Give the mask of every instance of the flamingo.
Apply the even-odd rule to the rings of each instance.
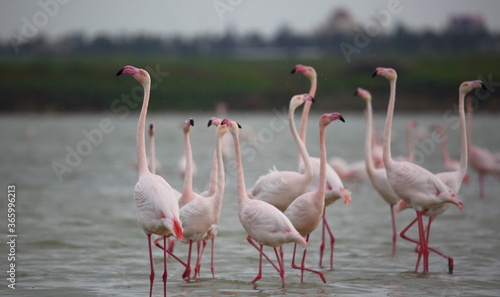
[[[190,127],[194,125],[193,119],[189,119],[184,122],[183,130],[185,135],[186,169],[183,190],[183,194],[179,202],[180,207],[180,218],[183,222],[184,234],[184,238],[189,241],[188,258],[186,265],[186,270],[183,275],[189,282],[191,267],[190,268],[192,245],[195,241],[198,246],[198,253],[197,262],[195,268],[195,277],[197,276],[200,265],[201,255],[206,244],[204,239],[215,221],[222,202],[222,194],[224,187],[224,172],[218,171],[217,181],[218,183],[212,195],[204,197],[192,191],[192,157],[191,146],[189,138]],[[217,128],[216,141],[217,163],[222,169],[222,157],[219,153],[220,149],[220,140],[227,131],[227,126],[222,124]],[[199,245],[203,245],[202,249]]]
[[[432,125],[430,130],[434,131],[439,134],[440,139],[441,153],[444,165],[444,171],[454,171],[458,170],[460,166],[460,162],[457,161],[451,158],[448,151],[447,147],[447,143],[446,130],[444,126],[440,125]],[[467,183],[471,180],[469,174],[465,173],[463,180],[463,182]]]
[[[257,275],[250,283],[254,283],[262,278],[262,265],[263,245],[273,247],[276,255],[279,267],[278,269],[281,279],[283,288],[285,285],[284,269],[282,251],[282,245],[286,243],[293,242],[298,243],[304,247],[307,247],[307,242],[299,233],[295,228],[288,217],[276,207],[261,200],[250,199],[247,194],[240,150],[239,133],[239,125],[235,122],[225,118],[222,122],[227,124],[234,140],[237,176],[238,210],[238,216],[240,221],[248,236],[260,244],[259,251],[260,255],[259,262],[259,270]],[[280,253],[276,248],[280,246]]]
[[[252,189],[249,190],[249,195],[254,199],[261,200],[273,205],[283,212],[293,200],[305,192],[307,186],[311,179],[313,174],[310,162],[306,162],[306,169],[304,173],[292,171],[284,171],[272,170],[267,174],[259,177]],[[305,102],[314,100],[309,94],[295,95],[290,101],[288,118],[291,132],[296,142],[300,152],[304,160],[309,160],[309,156],[304,144],[300,139],[295,127],[294,118],[294,112],[296,108]]]
[[[344,123],[344,118],[338,113],[323,114],[319,120],[320,138],[320,174],[319,183],[315,191],[305,193],[295,199],[288,207],[284,213],[290,220],[299,233],[306,238],[307,243],[308,242],[310,234],[314,231],[320,222],[323,216],[325,201],[324,197],[326,190],[326,166],[327,162],[326,157],[325,129],[331,122],[339,119]],[[310,271],[319,275],[325,284],[326,280],[322,272],[310,269],[305,267],[305,260],[307,248],[304,251],[301,265],[300,267],[295,265],[295,258],[297,243],[294,243],[294,252],[292,262],[292,267],[296,269],[301,269],[301,282],[303,282],[303,274],[304,270]]]
[[[340,198],[343,198],[345,204],[350,203],[351,197],[351,193],[345,189],[339,176],[331,166],[328,163],[326,168],[327,189],[325,196],[325,207],[326,207],[332,204]],[[325,245],[325,231],[327,231],[330,237],[330,269],[333,269],[333,255],[335,239],[332,232],[325,215],[325,210],[323,213],[322,238],[322,242],[320,246],[320,253],[319,266],[322,267],[322,262]],[[301,73],[310,80],[310,86],[309,95],[314,98],[317,88],[317,74],[313,67],[306,66],[299,64],[292,69],[291,73]],[[305,190],[307,192],[314,191],[317,187],[319,183],[320,159],[315,157],[309,157],[309,162],[312,169],[312,177]],[[306,132],[308,116],[312,102],[313,101],[304,103],[299,136],[300,135],[301,142],[306,143]],[[299,153],[299,172],[305,173],[308,168],[303,160],[307,160]]]
[[[373,139],[373,115],[371,101],[372,98],[370,92],[359,87],[354,94],[360,96],[365,101],[367,110],[366,114],[367,128],[365,142],[366,171],[374,188],[385,201],[389,204],[390,208],[392,227],[393,234],[392,239],[392,255],[395,255],[396,251],[396,243],[397,237],[394,207],[400,200],[399,196],[394,192],[389,183],[387,177],[385,167],[377,168],[373,159],[372,147]]]
[[[471,132],[472,120],[473,113],[472,100],[467,100],[467,127],[468,155],[470,164],[473,169],[478,172],[479,186],[479,196],[480,198],[484,197],[484,178],[488,175],[500,175],[500,162],[498,158],[488,150],[484,148],[479,147],[472,144],[472,136]]]
[[[390,95],[384,133],[383,158],[388,182],[396,195],[414,208],[416,212],[419,232],[419,241],[420,247],[415,272],[418,272],[418,266],[421,256],[423,256],[423,269],[424,273],[428,272],[428,247],[422,220],[422,216],[430,209],[445,203],[452,203],[458,206],[461,211],[463,208],[463,204],[459,199],[438,177],[422,167],[416,164],[408,162],[397,161],[392,158],[390,145],[391,137],[392,122],[394,110],[397,74],[395,69],[378,67],[372,76],[383,76],[390,82]]]
[[[467,140],[464,105],[465,95],[469,92],[476,88],[482,87],[481,81],[476,80],[474,81],[467,81],[462,83],[459,88],[459,116],[461,140],[461,151],[460,162],[455,170],[447,170],[436,175],[440,180],[454,192],[458,193],[466,175],[467,165]],[[428,224],[426,228],[426,240],[429,241],[430,227],[435,217],[446,211],[450,205],[449,203],[445,203],[430,209],[425,215],[429,217]],[[448,260],[449,273],[453,273],[454,263],[453,258],[445,255],[435,249],[429,248],[430,251],[432,251]],[[416,219],[401,232],[402,237],[407,240],[418,244],[418,242],[404,235],[407,231],[416,221]],[[409,206],[402,200],[397,207],[397,212]],[[444,133],[444,127],[441,126],[433,127],[442,133]]]
[[[172,235],[184,241],[182,223],[179,217],[179,208],[175,194],[170,186],[162,177],[150,172],[147,165],[145,143],[145,123],[150,95],[151,81],[149,73],[143,69],[141,69],[131,66],[125,66],[115,75],[127,74],[132,75],[142,86],[144,90],[144,94],[143,103],[138,121],[136,143],[138,171],[139,175],[134,190],[134,197],[138,221],[143,230],[147,236],[151,271],[150,274],[150,285],[149,296],[152,296],[154,277],[154,269],[151,242],[151,234],[162,235],[166,245],[166,237]],[[167,272],[166,255],[167,251],[164,249],[164,272],[162,277],[164,285],[164,296],[166,296],[166,282]]]

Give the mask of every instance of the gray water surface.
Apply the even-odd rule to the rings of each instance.
[[[135,137],[138,114],[131,114],[121,119],[115,114],[80,115],[23,116],[4,116],[0,118],[2,146],[0,155],[3,197],[7,197],[7,184],[16,185],[16,290],[8,289],[5,271],[0,291],[2,296],[147,296],[149,288],[149,263],[146,237],[136,221],[132,190],[138,178],[135,169]],[[346,184],[353,192],[351,205],[343,205],[340,200],[327,209],[327,216],[336,237],[334,269],[322,268],[328,281],[325,285],[316,275],[305,273],[305,283],[300,283],[300,273],[290,268],[292,245],[285,245],[286,288],[282,288],[279,276],[269,264],[264,263],[264,277],[255,284],[250,284],[258,270],[258,252],[245,241],[246,235],[238,220],[234,165],[231,157],[226,162],[226,184],[220,230],[216,241],[215,278],[211,277],[209,266],[210,250],[208,245],[202,263],[201,278],[187,283],[182,279],[183,267],[169,258],[168,296],[425,296],[500,296],[500,200],[498,196],[500,182],[491,176],[486,179],[486,197],[479,200],[477,174],[470,168],[471,182],[462,186],[460,196],[465,206],[463,212],[452,206],[433,223],[430,245],[455,259],[455,272],[449,275],[446,260],[434,254],[430,255],[430,274],[413,273],[417,256],[413,244],[398,238],[396,257],[391,257],[391,230],[389,208],[366,180],[357,190]],[[191,134],[194,157],[199,169],[194,184],[198,191],[206,188],[215,138],[213,129],[205,127],[210,114],[183,114],[149,114],[147,121],[156,123],[157,158],[161,163],[161,173],[172,186],[181,189],[183,181],[175,169],[183,148],[181,122],[192,116],[196,122]],[[288,129],[279,113],[236,113],[229,116],[261,140],[262,144],[257,148],[244,144],[243,158],[247,187],[252,186],[256,179],[274,165],[281,170],[296,170],[296,149]],[[335,122],[327,128],[328,157],[339,156],[351,163],[363,158],[365,122],[361,112],[344,114],[347,123]],[[443,114],[396,114],[394,128],[393,155],[406,155],[404,128],[407,119],[416,119],[419,125],[417,147],[421,153],[423,166],[434,172],[441,171],[442,163],[438,147],[425,135],[429,125],[443,122]],[[498,127],[499,122],[497,116],[477,114],[473,121],[474,144],[500,152],[498,132],[490,127]],[[318,114],[311,114],[308,129],[308,147],[311,155],[318,156]],[[318,270],[318,254],[321,231],[317,230],[311,235],[307,266]],[[162,251],[154,248],[156,275],[154,296],[162,296]],[[454,159],[459,157],[459,131],[448,125],[449,150]],[[102,140],[91,143],[82,132],[96,130],[103,119],[113,131],[102,132]],[[415,217],[414,211],[408,210],[396,216],[399,231]],[[0,246],[2,271],[8,270],[8,244]],[[174,250],[179,257],[186,259],[188,246],[179,242]],[[68,147],[84,153],[79,160],[70,157],[67,163]],[[67,172],[56,174],[53,168],[54,162],[67,166]],[[384,115],[375,115],[376,126],[383,128]],[[2,210],[7,208],[7,199],[1,199]],[[2,220],[7,226],[6,211],[2,211]],[[415,239],[417,232],[409,232]],[[272,248],[265,249],[272,256]]]

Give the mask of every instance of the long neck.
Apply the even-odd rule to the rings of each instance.
[[[413,130],[413,126],[408,124],[406,134],[407,138],[408,156],[408,160],[409,162],[413,162],[414,158],[414,145]]]
[[[154,135],[151,135],[150,138],[150,159],[151,169],[150,169],[153,174],[156,174],[156,170],[155,153],[155,140]]]
[[[467,113],[466,130],[466,134],[468,149],[470,150],[472,146],[471,128],[472,124],[472,116],[473,110],[472,104],[467,103]],[[460,115],[460,111],[459,109],[459,113]],[[460,101],[459,104],[460,106]]]
[[[208,196],[212,196],[215,192],[217,183],[218,167],[217,154],[217,147],[216,150],[213,155],[212,161],[212,165],[210,173],[210,181],[208,193]]]
[[[391,167],[394,162],[392,158],[391,149],[391,133],[393,116],[395,103],[396,81],[394,80],[390,80],[390,95],[387,113],[385,125],[384,135],[383,152],[383,158],[385,167]]]
[[[320,128],[320,132],[319,136],[320,140],[320,165],[319,182],[317,191],[318,197],[322,197],[318,201],[324,204],[325,199],[324,198],[326,190],[326,165],[327,159],[326,161],[327,156],[326,149],[325,130],[325,126],[321,125]]]
[[[189,135],[189,131],[188,131],[184,133],[185,137],[185,154],[186,158],[185,159],[186,163],[184,177],[183,191],[182,200],[183,200],[181,204],[184,204],[190,201],[186,200],[187,199],[192,196],[192,183],[193,178],[192,157],[192,153]]]
[[[461,146],[460,160],[459,169],[459,182],[461,182],[466,174],[468,159],[468,140],[470,144],[469,136],[467,135],[465,118],[464,103],[465,98],[465,94],[460,93],[459,100],[459,116],[460,124]],[[470,136],[470,131],[469,134]]]
[[[242,204],[242,203],[249,199],[246,193],[245,179],[244,175],[242,162],[240,150],[240,144],[238,136],[239,135],[233,134],[235,150],[235,156],[237,167],[237,185],[238,203],[241,208]]]
[[[312,103],[312,101],[306,101],[303,108],[302,115],[301,119],[300,132],[299,132],[301,140],[305,143],[306,143],[306,134],[308,117]],[[315,77],[310,80],[311,84],[309,94],[312,98],[314,98],[316,93],[317,85],[317,80]]]
[[[296,130],[295,124],[294,121],[294,114],[295,108],[290,108],[288,117],[289,119],[289,124],[291,132],[296,142],[299,149],[299,152],[301,157],[304,162],[306,170],[305,173],[306,178],[311,178],[313,173],[312,171],[312,167],[310,162],[308,153],[304,143],[300,138]]]
[[[217,174],[214,187],[215,187],[214,191],[213,196],[217,197],[217,198],[214,204],[215,209],[218,210],[220,209],[222,202],[223,195],[225,184],[225,175],[222,156],[221,141],[222,143],[222,135],[220,136],[218,135],[216,143],[216,157],[217,165],[216,163],[217,170]]]
[[[365,157],[366,169],[369,176],[373,176],[374,173],[376,169],[373,160],[372,146],[373,144],[373,137],[374,131],[372,127],[373,123],[372,114],[372,108],[371,101],[367,101],[366,103],[366,107],[367,111],[366,116],[367,126],[365,142]]]
[[[143,86],[144,90],[144,94],[143,103],[138,123],[137,130],[136,148],[137,152],[137,160],[139,175],[149,172],[147,164],[146,152],[145,143],[145,125],[150,93],[150,85],[145,85],[147,86]]]

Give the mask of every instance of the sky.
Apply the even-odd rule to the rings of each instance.
[[[39,34],[49,37],[55,37],[80,31],[87,37],[91,38],[101,34],[115,35],[146,34],[165,36],[177,35],[190,37],[208,34],[219,35],[229,30],[241,34],[252,32],[258,32],[269,38],[285,24],[296,32],[307,33],[316,28],[337,8],[346,8],[360,25],[369,23],[374,14],[381,11],[387,11],[390,18],[387,27],[402,23],[411,30],[433,29],[438,30],[445,28],[450,15],[476,14],[482,16],[489,30],[500,32],[500,1],[492,0],[465,1],[461,0],[374,0],[370,1],[352,0],[318,0],[314,1],[282,0],[267,1],[261,0],[244,0],[170,1],[111,0],[107,1],[93,0],[80,1],[74,0],[52,0],[20,1],[0,0],[0,40],[7,41],[17,36],[30,38]]]

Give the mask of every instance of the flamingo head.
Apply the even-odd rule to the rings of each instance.
[[[241,130],[241,125],[236,122],[227,118],[223,120],[222,119],[221,125],[224,125],[228,127],[230,133],[234,135],[232,136],[237,136],[239,133],[240,128]]]
[[[124,74],[128,74],[133,76],[140,84],[144,86],[149,85],[151,80],[149,75],[147,71],[146,70],[127,65],[123,68],[117,72],[116,76],[118,76],[124,73]]]
[[[290,107],[289,105],[290,110],[294,110],[305,102],[308,101],[314,102],[314,99],[308,94],[303,94],[299,95],[294,95],[290,101]]]
[[[369,91],[362,88],[357,88],[355,92],[354,93],[355,96],[359,96],[366,102],[370,102],[372,98],[371,95],[371,93]]]
[[[154,124],[152,122],[149,127],[149,133],[150,137],[154,136],[155,132]]]
[[[483,83],[479,80],[475,80],[473,81],[466,81],[461,84],[459,88],[459,93],[464,95],[473,90],[473,89],[480,88],[486,89],[486,88]]]
[[[345,121],[343,117],[340,113],[336,112],[332,113],[323,114],[320,118],[319,123],[320,127],[325,127],[331,123],[331,122],[337,120],[341,120],[342,122],[346,122]]]
[[[296,73],[301,73],[305,76],[311,80],[316,79],[317,75],[315,69],[309,66],[298,64],[292,69],[291,74]]]
[[[384,77],[390,81],[395,81],[397,78],[397,74],[395,70],[391,68],[378,67],[373,74],[372,77],[378,76],[382,76]]]
[[[220,122],[217,127],[217,136],[220,137],[221,137],[228,132],[229,128],[228,126],[228,122],[227,121],[225,122]]]
[[[187,119],[183,124],[183,129],[184,133],[189,133],[191,125],[192,126],[194,126],[194,120],[191,118]]]
[[[208,122],[207,127],[210,127],[211,125],[218,126],[220,125],[222,121],[221,119],[216,117],[211,117],[213,118],[210,118]]]

